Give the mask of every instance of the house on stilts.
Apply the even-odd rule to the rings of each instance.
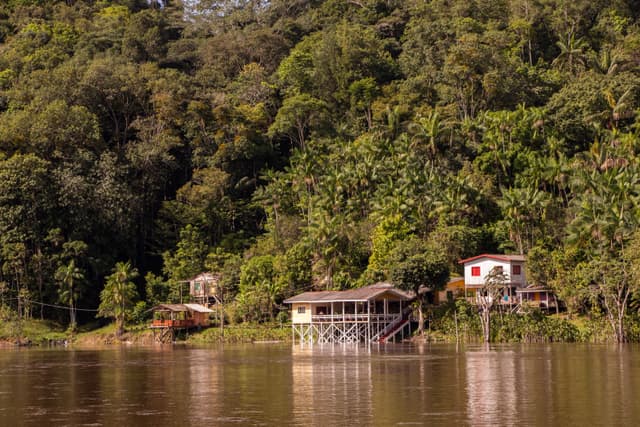
[[[168,343],[175,341],[176,332],[195,328],[199,329],[210,325],[209,315],[214,311],[200,304],[159,304],[153,308],[153,319],[150,327],[153,332],[155,342]]]
[[[293,340],[302,343],[367,343],[384,342],[410,335],[411,331],[410,315],[413,309],[411,305],[414,296],[400,290],[387,283],[379,283],[365,287],[341,291],[305,292],[283,301],[291,306]]]
[[[185,281],[185,282],[189,284],[189,296],[192,302],[202,305],[206,307],[210,307],[220,302],[218,292],[219,284],[221,280],[221,273],[203,272]]]

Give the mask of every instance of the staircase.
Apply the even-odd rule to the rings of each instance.
[[[372,342],[385,343],[388,339],[393,337],[400,331],[409,323],[410,319],[410,315],[413,311],[413,307],[409,306],[404,309],[400,316],[399,316],[392,322],[387,326],[377,335],[373,337]]]
[[[382,335],[378,340],[379,343],[383,343],[388,342],[386,341],[394,336],[400,331],[409,323],[409,319],[407,318],[408,319],[404,319],[388,332]]]

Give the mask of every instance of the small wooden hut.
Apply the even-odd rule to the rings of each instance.
[[[202,305],[198,304],[161,304],[153,308],[153,319],[151,327],[154,332],[154,339],[161,342],[173,341],[176,330],[184,330],[209,326],[209,315],[214,311]]]
[[[186,281],[189,283],[189,294],[193,302],[209,307],[217,302],[217,290],[221,276],[220,274],[208,272],[204,272]]]

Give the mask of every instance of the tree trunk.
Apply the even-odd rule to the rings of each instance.
[[[225,339],[224,338],[224,312],[222,304],[219,304],[219,308],[220,328],[220,332],[221,340]]]
[[[77,323],[76,318],[76,313],[75,308],[72,307],[70,311],[70,330],[75,332]]]
[[[119,339],[124,333],[124,320],[123,318],[119,318],[117,319],[116,320],[116,335]]]
[[[482,306],[480,314],[481,323],[483,330],[483,340],[486,344],[490,342],[490,308]]]
[[[424,322],[423,303],[423,299],[419,295],[418,300],[419,304],[418,309],[419,313],[418,315],[419,319],[418,324],[418,332],[423,339],[424,337]]]

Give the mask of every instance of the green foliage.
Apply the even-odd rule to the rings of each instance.
[[[438,248],[427,247],[423,242],[416,238],[412,238],[404,241],[395,248],[390,256],[390,262],[391,266],[390,276],[392,283],[402,289],[413,291],[417,295],[421,286],[427,287],[433,290],[440,290],[445,286],[449,278],[449,266],[445,254]]]
[[[280,299],[284,284],[276,279],[276,272],[274,268],[274,257],[268,255],[252,257],[241,267],[239,286],[239,293],[237,299],[237,310],[244,321],[251,320],[262,320],[265,316],[273,319],[277,301]]]
[[[280,323],[276,324],[252,324],[249,323],[241,325],[233,325],[226,327],[223,332],[218,328],[209,328],[200,333],[189,336],[188,343],[207,344],[223,342],[228,343],[248,343],[264,341],[276,341],[289,342],[291,339],[291,332],[289,327],[283,327]]]
[[[587,342],[591,340],[590,336],[580,331],[578,327],[566,319],[558,317],[545,315],[538,310],[527,310],[521,313],[503,313],[499,315],[493,316],[491,324],[491,342],[513,342],[532,343],[555,342]],[[452,341],[456,339],[456,326],[459,341],[466,342],[474,342],[482,340],[482,329],[479,318],[476,312],[476,307],[462,299],[458,299],[454,304],[442,308],[436,315],[432,325],[433,330],[444,335],[446,339]]]
[[[60,288],[58,292],[61,302],[68,305],[70,314],[70,318],[69,329],[74,332],[77,326],[76,319],[76,304],[80,296],[81,289],[81,283],[84,278],[84,274],[82,272],[75,264],[74,260],[72,260],[66,265],[61,265],[56,272],[55,278],[59,282]]]
[[[38,311],[27,300],[59,305],[57,271],[72,261],[90,283],[103,283],[117,259],[131,259],[146,277],[148,305],[187,296],[183,281],[205,270],[221,272],[225,304],[247,319],[274,317],[283,297],[307,289],[342,289],[392,277],[413,285],[426,275],[422,261],[458,269],[458,259],[484,252],[506,251],[527,254],[536,266],[529,277],[556,290],[572,316],[585,313],[604,320],[620,312],[629,332],[638,296],[634,288],[620,311],[607,303],[604,283],[629,289],[631,273],[619,273],[629,260],[601,275],[595,267],[609,260],[621,260],[638,224],[638,178],[640,84],[638,15],[628,2],[432,1],[201,2],[185,6],[181,2],[105,1],[9,0],[0,6],[0,281],[6,284],[4,305],[26,319]],[[99,303],[101,286],[85,287],[73,305],[94,307]],[[40,317],[66,321],[58,311],[40,308]],[[428,243],[409,250],[414,238]]]
[[[164,264],[164,272],[169,277],[171,285],[171,290],[168,296],[170,301],[175,302],[183,302],[187,296],[188,292],[185,288],[185,281],[204,271],[205,260],[207,255],[208,249],[201,234],[196,228],[189,224],[180,231],[180,238],[174,253],[168,251],[163,254]]]
[[[278,112],[273,123],[269,128],[269,135],[274,136],[280,134],[287,135],[291,141],[301,148],[305,150],[307,135],[310,127],[317,126],[322,121],[326,106],[324,102],[307,94],[298,94],[291,97],[286,98]]]
[[[389,257],[398,243],[410,236],[411,229],[398,214],[391,217],[385,218],[374,228],[372,235],[372,247],[367,269],[367,274],[375,276],[378,275],[387,276],[389,272]]]
[[[98,309],[98,316],[114,318],[116,322],[117,336],[121,336],[124,332],[126,319],[130,317],[132,308],[135,300],[138,296],[135,284],[132,282],[138,275],[137,269],[132,267],[130,262],[118,262],[115,266],[111,275],[107,277],[105,286],[100,295],[100,305]]]
[[[131,311],[130,318],[132,322],[138,324],[143,323],[147,321],[152,318],[152,307],[145,301],[138,301],[135,305]]]
[[[145,301],[140,301],[146,303],[150,307],[169,301],[170,287],[168,283],[161,277],[149,271],[145,276]]]

